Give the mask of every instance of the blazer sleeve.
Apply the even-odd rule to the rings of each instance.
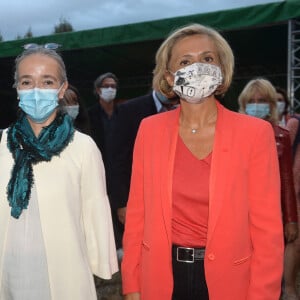
[[[270,124],[266,123],[261,130],[257,130],[256,139],[252,147],[249,165],[249,183],[248,188],[249,210],[250,233],[253,247],[253,253],[251,261],[250,278],[247,300],[266,300],[279,299],[283,267],[283,230],[281,214],[280,195],[280,182],[278,160],[274,134]]]
[[[81,143],[83,153],[83,157],[81,177],[82,217],[90,266],[93,273],[99,277],[106,279],[110,279],[112,274],[118,271],[118,266],[111,215],[110,207],[106,191],[105,173],[100,151],[90,137],[87,137],[87,141]]]
[[[142,245],[144,226],[144,211],[143,188],[143,173],[143,133],[142,127],[138,133],[135,144],[134,151],[133,165],[129,200],[127,206],[125,229],[123,240],[124,255],[122,263],[122,276],[123,294],[126,294],[136,292],[140,292],[140,265]]]

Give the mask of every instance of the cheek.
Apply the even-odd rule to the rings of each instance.
[[[165,73],[165,78],[169,85],[173,87],[174,83],[174,76],[169,73],[167,73],[166,75]]]

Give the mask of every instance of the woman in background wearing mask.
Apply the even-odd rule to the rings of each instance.
[[[297,207],[292,167],[292,152],[289,131],[278,125],[278,121],[277,98],[276,91],[272,84],[267,80],[262,78],[257,78],[248,82],[239,96],[240,112],[268,121],[272,125],[276,141],[280,172],[281,186],[281,195],[282,215],[284,227],[284,235],[286,245],[292,244],[297,237],[298,233],[298,228]],[[284,291],[284,300],[291,300],[298,299],[296,296],[296,290],[294,290],[292,295],[290,290],[288,291]],[[284,272],[284,278],[291,272],[286,272],[291,268],[289,259],[285,259]],[[289,251],[285,251],[285,256],[290,255]]]
[[[123,292],[126,300],[151,300],[155,299],[174,300],[239,300],[243,299],[272,300],[279,298],[282,272],[283,249],[278,162],[272,127],[266,122],[227,110],[218,100],[229,88],[233,74],[234,60],[232,50],[222,36],[213,29],[197,24],[193,24],[174,31],[161,45],[156,55],[156,66],[154,70],[153,87],[169,98],[177,94],[180,98],[180,106],[174,110],[146,118],[142,121],[135,144],[131,182],[123,242],[124,254],[122,265]]]
[[[89,119],[88,114],[83,102],[81,100],[79,92],[77,88],[72,85],[68,84],[68,88],[65,92],[64,97],[62,102],[63,102],[65,112],[68,113],[73,120],[74,124],[74,127],[81,132],[86,134],[91,135]]]
[[[279,87],[275,87],[276,91],[277,106],[278,114],[278,124],[284,127],[285,127],[289,118],[289,113],[288,115],[289,107],[290,103],[289,102],[286,91],[283,88]]]
[[[118,269],[109,204],[106,192],[104,169],[99,151],[91,138],[75,130],[71,118],[60,111],[59,104],[68,86],[65,66],[61,57],[53,50],[38,45],[34,48],[26,50],[16,59],[15,84],[19,100],[20,114],[16,122],[3,132],[0,148],[0,163],[1,167],[0,190],[0,300],[57,300],[66,299],[79,300],[86,299],[97,300],[92,273],[107,280]]]

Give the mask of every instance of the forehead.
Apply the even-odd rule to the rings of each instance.
[[[254,90],[253,92],[252,90],[251,96],[250,96],[252,100],[262,100],[269,101],[269,96],[265,93],[259,90]]]
[[[194,53],[196,54],[209,51],[210,52],[216,52],[216,47],[214,42],[209,36],[202,34],[196,34],[194,35],[185,37],[179,40],[175,43],[173,48],[172,51],[172,56],[190,54]]]
[[[284,98],[282,94],[277,92],[276,93],[277,99],[280,100],[284,101]]]
[[[19,63],[18,70],[19,76],[40,76],[49,75],[53,76],[58,77],[59,73],[59,65],[57,61],[53,58],[42,54],[36,53],[37,54],[32,54],[26,57]]]
[[[106,78],[102,81],[102,85],[105,84],[114,84],[117,82],[112,78]]]

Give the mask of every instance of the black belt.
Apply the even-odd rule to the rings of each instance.
[[[175,245],[173,245],[172,248],[173,257],[179,262],[194,263],[194,261],[196,261],[203,260],[205,255],[205,248],[195,248],[183,247]]]

